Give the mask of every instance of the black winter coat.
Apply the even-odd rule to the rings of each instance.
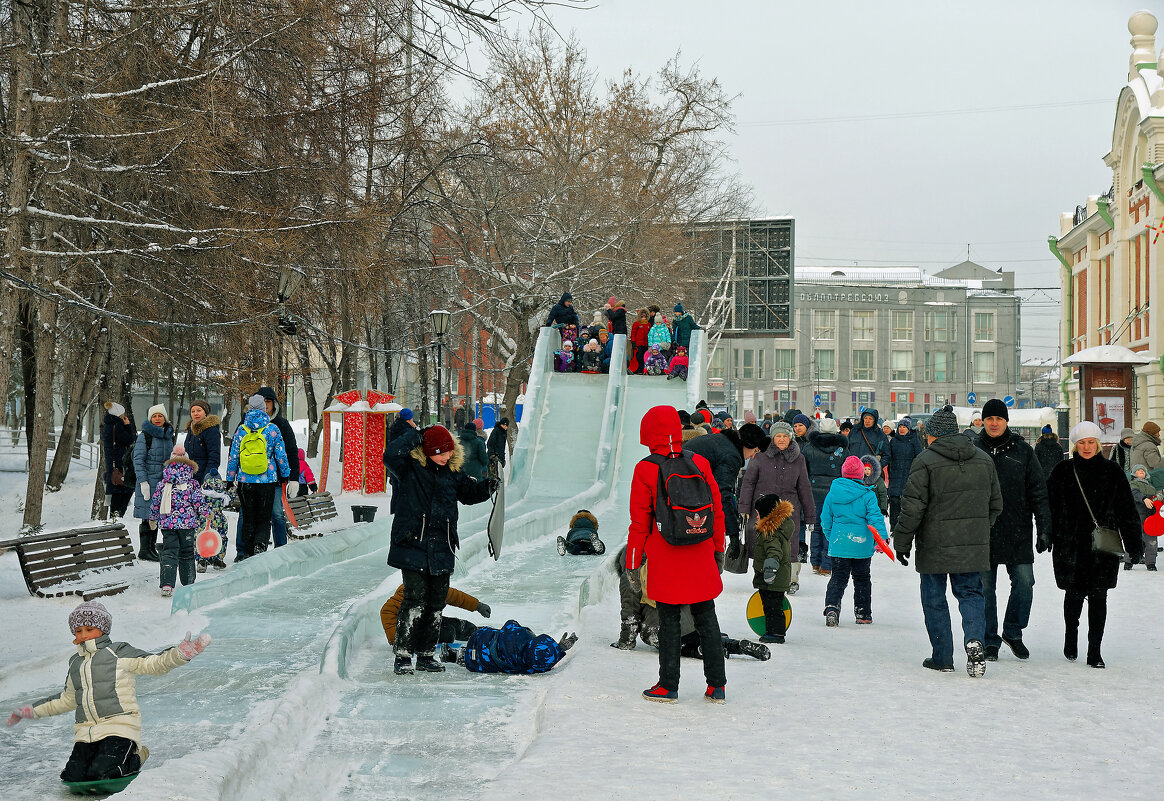
[[[567,292],[558,303],[553,306],[547,318],[545,325],[548,326],[572,324],[580,327],[580,322],[577,313],[572,306],[565,306],[566,300],[573,300]]]
[[[993,459],[1003,498],[1003,510],[991,528],[991,565],[1033,564],[1032,515],[1039,534],[1049,536],[1051,525],[1045,478],[1034,450],[1021,435],[1009,429],[997,440],[988,436],[984,430],[973,440],[975,445]]]
[[[464,454],[460,445],[455,446],[452,457],[446,466],[438,466],[423,454],[421,431],[411,428],[393,440],[385,453],[385,462],[398,479],[394,497],[396,511],[393,517],[390,548],[387,561],[388,566],[435,575],[451,574],[455,564],[455,552],[459,546],[457,527],[459,515],[458,501],[465,504],[482,503],[490,498],[489,482],[475,480],[461,470]]]
[[[187,427],[184,445],[188,457],[196,463],[198,467],[194,477],[200,484],[211,471],[217,475],[221,460],[221,448],[223,443],[220,425],[220,418],[216,415],[208,415],[197,423],[191,422]],[[289,464],[292,460],[298,463],[298,450],[287,452]]]
[[[884,464],[889,460],[888,447],[888,440],[881,428],[877,424],[877,410],[867,409],[850,433],[849,440],[850,455],[861,456],[870,455],[875,456]],[[872,414],[874,418],[874,425],[870,428],[865,428],[863,421],[865,414]]]
[[[844,435],[812,431],[807,436],[807,444],[802,450],[805,459],[817,514],[815,518],[804,522],[819,523],[819,512],[823,507],[825,499],[834,479],[840,477],[843,463],[849,454],[848,449],[849,440]]]
[[[124,470],[124,460],[129,448],[135,442],[136,436],[133,426],[106,412],[102,427],[102,439],[105,460],[104,479],[106,494],[131,494],[135,488],[130,484],[115,486],[110,482],[113,468]]]
[[[990,530],[1004,507],[998,478],[992,459],[977,448],[962,434],[956,433],[938,438],[914,460],[902,499],[901,512],[893,532],[895,549],[909,553],[916,541],[915,567],[918,573],[930,574],[982,572],[990,568]]]
[[[735,495],[739,473],[743,469],[744,460],[741,452],[732,441],[730,437],[722,433],[694,437],[683,443],[683,449],[700,455],[707,459],[711,467],[712,473],[722,496],[728,494]]]
[[[461,469],[466,474],[477,480],[486,480],[488,473],[488,459],[485,442],[478,436],[475,425],[470,421],[459,433],[459,440],[464,452],[464,462]]]
[[[283,440],[290,470],[289,481],[294,482],[299,482],[299,464],[297,440],[288,420],[282,415],[282,411],[275,392],[271,387],[262,387],[255,393],[272,402],[272,411],[270,415],[270,421],[279,431]]]
[[[618,308],[605,310],[605,315],[610,322],[612,335],[627,335],[626,310],[623,306]]]
[[[1034,446],[1034,452],[1040,463],[1045,479],[1049,480],[1052,471],[1064,458],[1064,452],[1058,439],[1052,435],[1041,435]]]
[[[505,465],[507,457],[507,440],[508,432],[500,425],[495,425],[489,436],[486,447],[487,453],[489,457],[498,459],[501,465]]]
[[[1117,464],[1097,455],[1087,460],[1075,455],[1055,467],[1047,484],[1051,511],[1052,554],[1057,587],[1081,592],[1110,589],[1116,586],[1121,557],[1091,550],[1093,522],[1076,481],[1076,472],[1098,524],[1119,530],[1125,549],[1135,562],[1143,552],[1140,521],[1126,476]]]
[[[900,497],[903,493],[913,461],[924,450],[919,436],[916,431],[912,430],[904,437],[895,431],[888,441],[888,465],[889,473],[888,494],[892,497]]]

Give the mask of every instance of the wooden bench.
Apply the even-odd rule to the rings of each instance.
[[[96,523],[90,526],[20,538],[1,543],[16,548],[20,566],[30,594],[45,598],[78,595],[86,600],[118,593],[129,587],[127,581],[102,584],[82,584],[82,575],[93,571],[104,571],[134,564],[134,549],[128,532],[122,523]]]
[[[305,531],[315,523],[336,517],[338,513],[332,495],[326,492],[288,498],[288,503],[293,517],[292,526],[299,531],[288,530],[288,537],[292,539],[305,539],[316,536],[322,536],[322,532],[309,532]]]

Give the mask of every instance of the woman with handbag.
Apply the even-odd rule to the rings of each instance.
[[[105,461],[104,481],[111,517],[122,518],[127,511],[129,502],[134,493],[134,487],[124,481],[124,464],[126,455],[135,440],[135,432],[124,406],[114,401],[106,401],[104,405],[106,412],[103,419],[102,432],[103,453]]]
[[[1107,614],[1107,591],[1115,587],[1124,549],[1135,559],[1142,549],[1139,520],[1127,479],[1118,464],[1103,458],[1099,441],[1102,431],[1094,422],[1082,421],[1070,431],[1071,457],[1053,468],[1047,483],[1052,519],[1050,543],[1057,586],[1065,591],[1064,604],[1065,635],[1064,656],[1070,661],[1076,661],[1079,622],[1085,599],[1088,606],[1088,641],[1087,664],[1094,668],[1105,668],[1100,650]]]

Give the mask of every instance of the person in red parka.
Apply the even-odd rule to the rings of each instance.
[[[660,620],[659,643],[659,682],[642,694],[649,700],[665,702],[677,701],[680,672],[680,610],[683,605],[689,605],[696,629],[700,637],[707,688],[705,696],[710,701],[723,703],[726,680],[722,642],[714,602],[723,589],[721,576],[725,546],[725,527],[721,514],[714,515],[713,537],[695,544],[678,546],[668,544],[656,527],[655,512],[659,467],[650,461],[639,461],[634,470],[629,504],[630,520],[626,552],[626,568],[635,576],[645,559],[647,563],[645,593],[656,604]],[[669,457],[682,453],[682,434],[678,412],[671,406],[657,406],[647,411],[640,424],[640,442],[654,454]],[[720,493],[708,462],[703,456],[687,452],[707,482],[712,494],[712,510],[721,510]]]

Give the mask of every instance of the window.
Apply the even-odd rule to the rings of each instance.
[[[994,383],[995,379],[995,354],[992,352],[975,352],[973,355],[973,383],[978,383],[987,384]]]
[[[896,350],[891,352],[891,370],[890,381],[913,381],[913,351],[900,351]]]
[[[741,379],[755,379],[755,351],[750,349],[735,351],[736,373]]]
[[[892,311],[892,339],[895,341],[912,341],[914,337],[914,320],[912,311]]]
[[[952,330],[953,324],[953,312],[927,312],[925,316],[925,323],[924,340],[939,342],[954,341],[955,337]]]
[[[756,379],[764,379],[766,356],[766,350],[762,349],[758,349],[756,352]]]
[[[852,350],[852,379],[859,381],[870,381],[874,380],[874,350]]]
[[[774,351],[774,373],[773,378],[777,380],[793,380],[796,378],[795,371],[795,351],[786,349],[782,349]]]
[[[831,381],[836,380],[836,373],[835,350],[814,350],[814,360],[816,379],[820,380]]]
[[[836,312],[831,310],[824,311],[820,310],[814,310],[813,314],[814,328],[813,340],[832,340],[836,339]]]
[[[974,312],[974,341],[979,342],[994,342],[994,313]]]
[[[925,356],[925,376],[923,380],[942,383],[949,381],[947,366],[947,353],[938,351],[926,351]]]
[[[850,339],[864,341],[872,341],[874,338],[874,313],[871,309],[864,311],[856,311],[852,312],[851,323],[852,330]]]
[[[725,361],[725,352],[723,348],[716,348],[709,361],[708,371],[710,376],[717,377],[722,377],[724,373]]]

